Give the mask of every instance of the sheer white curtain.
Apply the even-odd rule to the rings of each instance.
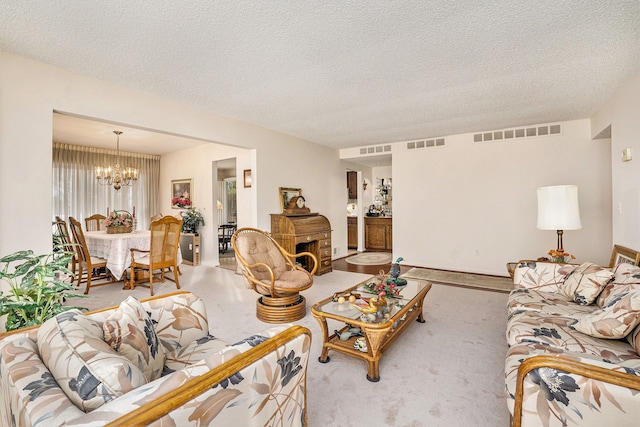
[[[226,178],[222,181],[218,181],[218,195],[223,208],[218,210],[218,223],[219,225],[237,222],[236,201],[236,177],[232,178]]]
[[[67,221],[70,215],[82,222],[87,217],[97,213],[106,215],[108,210],[125,210],[131,213],[135,205],[138,229],[147,229],[150,223],[150,217],[159,212],[159,202],[158,197],[160,166],[160,156],[144,154],[120,152],[120,167],[132,166],[140,170],[137,182],[131,187],[125,186],[116,191],[113,187],[100,185],[95,177],[94,166],[116,165],[116,151],[112,150],[59,143],[53,143],[52,217],[59,216]]]

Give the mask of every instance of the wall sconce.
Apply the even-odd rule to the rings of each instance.
[[[368,182],[365,178],[363,181],[363,191],[366,191],[366,189],[368,185]]]
[[[245,170],[244,171],[244,188],[248,188],[252,187],[252,179],[251,170],[249,169]]]

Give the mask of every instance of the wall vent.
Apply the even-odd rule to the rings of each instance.
[[[361,155],[376,154],[382,153],[391,152],[391,146],[390,144],[388,145],[383,145],[367,147],[363,147],[359,149],[359,154]]]
[[[445,138],[439,138],[437,139],[421,140],[415,141],[411,141],[406,143],[406,147],[410,150],[415,149],[427,148],[443,146],[445,145]]]
[[[473,139],[474,142],[486,142],[522,138],[540,137],[541,136],[557,135],[561,134],[561,127],[560,123],[555,125],[539,125],[520,128],[486,132],[474,134]]]

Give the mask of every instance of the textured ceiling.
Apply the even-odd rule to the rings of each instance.
[[[4,0],[0,5],[0,49],[79,73],[183,102],[228,117],[232,117],[332,147],[342,148],[590,117],[631,73],[640,67],[640,4],[639,0],[577,1],[452,1],[306,0],[256,1],[238,0],[210,1],[66,1]]]

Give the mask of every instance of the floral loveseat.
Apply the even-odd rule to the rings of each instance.
[[[580,266],[546,262],[520,261],[514,271],[514,289],[510,294],[508,302],[508,319],[506,335],[509,347],[506,358],[505,369],[507,401],[514,426],[639,426],[640,420],[640,268],[627,264],[619,264],[613,271],[586,262]]]
[[[311,338],[309,330],[298,326],[277,327],[230,345],[210,335],[204,301],[189,292],[177,292],[140,301],[129,296],[120,306],[86,314],[74,310],[63,313],[39,326],[0,336],[0,426],[58,426],[149,425],[166,426],[247,425],[275,425],[306,426],[306,374]]]

